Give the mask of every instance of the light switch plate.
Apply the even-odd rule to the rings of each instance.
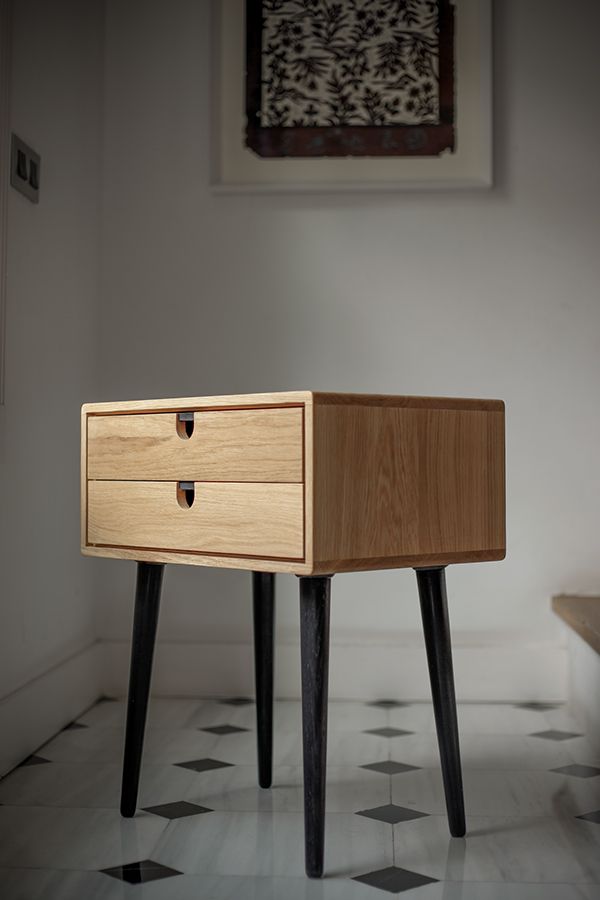
[[[13,132],[11,142],[11,164],[10,177],[11,185],[36,205],[39,201],[41,158],[38,154],[15,134]]]

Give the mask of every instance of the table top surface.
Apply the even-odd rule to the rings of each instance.
[[[404,395],[306,391],[284,391],[278,392],[199,396],[85,403],[82,408],[83,414],[103,414],[114,412],[170,411],[178,409],[195,407],[208,408],[225,408],[233,406],[288,405],[303,404],[347,406],[364,406],[420,409],[424,408],[439,409],[504,411],[504,401],[496,399],[468,398]]]

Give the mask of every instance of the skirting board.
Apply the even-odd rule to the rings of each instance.
[[[569,705],[577,722],[580,722],[585,733],[593,746],[600,749],[600,707],[597,700],[600,695],[600,655],[576,633],[568,628],[569,678]]]
[[[0,777],[15,767],[89,707],[101,696],[103,652],[100,642],[96,641],[29,682],[0,701]]]
[[[500,645],[464,645],[454,642],[454,662],[457,698],[464,701],[565,701],[567,696],[567,652],[565,647],[552,644]],[[333,699],[370,699],[391,697],[407,700],[430,700],[430,688],[424,647],[420,645],[395,645],[388,643],[333,643],[330,652],[329,696]],[[249,642],[159,642],[156,648],[152,687],[154,696],[241,696],[254,694],[253,648]],[[114,698],[126,695],[130,649],[128,641],[102,641],[105,655],[103,693]],[[298,698],[300,694],[300,657],[298,644],[294,642],[277,643],[276,651],[275,695],[282,698]]]

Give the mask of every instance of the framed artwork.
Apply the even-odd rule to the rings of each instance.
[[[491,139],[491,0],[345,0],[222,0],[214,5],[215,19],[213,184],[215,189],[229,191],[352,190],[436,188],[490,186],[492,182]]]

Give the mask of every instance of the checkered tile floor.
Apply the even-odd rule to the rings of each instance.
[[[118,812],[125,703],[104,700],[65,729],[0,782],[0,897],[4,900],[110,900],[132,897],[148,900],[366,900],[397,893],[407,900],[598,900],[600,896],[600,749],[592,747],[564,709],[548,704],[489,705],[463,704],[459,708],[468,833],[466,839],[449,838],[433,717],[430,705],[387,701],[330,703],[326,840],[326,878],[317,882],[304,878],[300,703],[280,700],[275,707],[274,786],[270,791],[257,788],[254,705],[247,697],[210,701],[189,699],[153,700],[149,713],[138,812],[134,819],[123,820]]]

